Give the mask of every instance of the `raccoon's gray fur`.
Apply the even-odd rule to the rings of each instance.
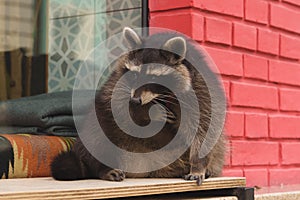
[[[206,84],[203,78],[192,65],[188,60],[195,60],[205,70],[214,77],[203,57],[202,53],[192,45],[189,39],[180,34],[168,33],[160,33],[154,34],[146,38],[140,38],[131,28],[125,28],[122,35],[131,49],[138,48],[124,55],[115,63],[115,69],[108,80],[97,94],[95,102],[97,117],[100,124],[107,137],[117,146],[128,151],[141,153],[150,152],[157,150],[169,143],[174,137],[180,125],[184,127],[184,130],[189,130],[189,123],[184,124],[180,124],[180,103],[169,90],[156,84],[150,84],[137,88],[133,88],[140,76],[156,78],[163,74],[174,80],[174,88],[180,93],[185,93],[187,90],[194,89],[198,100],[200,116],[200,121],[197,133],[190,148],[184,153],[173,163],[159,170],[146,173],[125,173],[120,169],[112,169],[101,163],[92,156],[84,146],[79,137],[73,149],[73,153],[64,153],[55,158],[52,164],[52,174],[55,179],[62,180],[70,180],[88,178],[96,178],[115,181],[120,181],[127,177],[153,177],[157,178],[162,177],[182,177],[187,180],[197,180],[199,186],[206,177],[220,176],[223,166],[226,142],[223,133],[218,139],[215,145],[207,156],[200,159],[198,152],[207,133],[211,120],[212,114],[211,97]],[[165,125],[161,131],[155,135],[149,138],[139,138],[126,134],[116,125],[111,110],[111,99],[113,90],[118,80],[129,70],[132,74],[132,80],[128,80],[128,85],[122,89],[119,95],[122,100],[122,92],[127,92],[131,93],[130,110],[130,114],[134,122],[141,126],[147,125],[150,121],[148,112],[150,107],[154,104],[159,104],[164,107],[169,111],[165,117],[167,121]],[[157,68],[152,63],[156,63],[172,67],[180,74],[180,77],[173,78],[166,69]],[[88,124],[84,129],[85,133],[92,132],[96,124]],[[190,111],[191,117],[196,111],[191,107],[186,106]],[[214,123],[222,123],[222,116]],[[221,89],[217,80],[215,87]],[[158,47],[161,49],[155,49],[150,47]],[[126,162],[126,158],[119,162]],[[154,66],[152,69],[148,69],[149,66]],[[92,121],[87,118],[87,122]],[[175,51],[177,54],[171,53]],[[220,134],[216,131],[216,135]],[[223,112],[220,110],[216,112]]]

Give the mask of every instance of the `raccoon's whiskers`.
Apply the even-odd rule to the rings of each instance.
[[[153,99],[155,100],[151,100],[162,108],[166,110],[166,114],[165,118],[167,118],[167,121],[170,123],[175,122],[173,121],[177,118],[176,117],[172,111],[167,107],[159,102],[159,101],[163,101],[161,99],[157,98],[156,99],[158,100]]]
[[[193,107],[184,101],[173,96],[169,95],[160,95],[160,96],[176,100],[177,101],[182,104],[184,104],[182,105],[193,110]],[[166,100],[163,100],[165,101],[172,104],[177,105],[179,104],[177,103]]]

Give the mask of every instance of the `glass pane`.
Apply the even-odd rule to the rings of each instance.
[[[50,0],[49,13],[50,17],[49,22],[49,39],[48,43],[49,55],[48,82],[48,92],[71,90],[73,87],[75,76],[79,68],[89,53],[99,44],[111,35],[120,32],[125,26],[136,27],[141,27],[141,0],[67,0],[63,1],[59,0]],[[93,74],[98,70],[93,66],[86,66],[92,69]],[[93,88],[94,86],[94,80],[89,80]],[[100,57],[105,57],[105,55],[101,55]]]

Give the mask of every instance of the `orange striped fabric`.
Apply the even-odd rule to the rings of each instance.
[[[34,135],[24,134],[0,134],[0,177],[5,178],[16,178],[39,177],[51,176],[50,169],[50,164],[53,158],[58,154],[63,151],[69,151],[74,143],[75,138],[71,137],[45,136]]]

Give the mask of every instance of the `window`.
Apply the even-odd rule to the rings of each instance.
[[[148,25],[148,0],[35,0],[0,0],[0,7],[0,100],[4,100],[43,93],[70,90],[73,88],[74,80],[77,71],[84,59],[90,51],[102,41],[111,35],[121,31],[124,26],[139,27]]]

